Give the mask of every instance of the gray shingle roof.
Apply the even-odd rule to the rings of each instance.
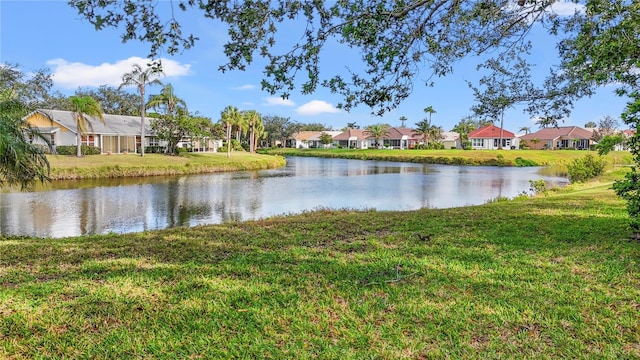
[[[97,118],[86,116],[90,124],[89,133],[108,135],[140,135],[140,117],[117,115],[103,114],[104,124]],[[70,111],[43,109],[39,109],[34,112],[39,112],[48,116],[56,122],[73,132],[77,134],[77,125],[74,117],[74,113]],[[150,118],[146,118],[145,125],[145,135],[152,135],[150,123]],[[28,114],[25,118],[29,117],[32,114]]]

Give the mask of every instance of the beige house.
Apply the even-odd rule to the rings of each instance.
[[[593,142],[590,138],[594,135],[591,131],[575,126],[566,126],[562,127],[555,127],[543,128],[536,132],[521,136],[520,141],[525,143],[529,148],[533,150],[548,149],[552,150],[561,149],[588,149]]]
[[[141,145],[140,128],[140,117],[117,115],[103,114],[104,122],[90,116],[86,116],[90,124],[86,134],[81,134],[81,144],[98,147],[104,153],[138,153]],[[76,146],[78,133],[77,124],[73,111],[39,109],[29,114],[23,119],[42,134],[50,138],[52,145],[57,146]],[[221,140],[206,140],[199,142],[184,139],[178,146],[192,149],[193,151],[214,152],[223,145]],[[163,142],[158,140],[151,128],[150,123],[153,119],[148,118],[145,122],[145,147],[154,146],[166,146]]]

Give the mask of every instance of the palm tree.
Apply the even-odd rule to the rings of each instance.
[[[402,116],[398,119],[401,121],[401,127],[404,128],[405,126],[406,120],[407,122],[407,118],[406,116]]]
[[[28,189],[36,180],[47,181],[50,169],[50,165],[43,149],[39,144],[45,144],[49,151],[53,151],[50,140],[21,119],[27,111],[26,106],[14,97],[13,92],[0,93],[0,188],[4,183],[10,186],[19,184],[22,189]],[[38,139],[38,144],[34,144],[30,139]],[[43,117],[47,115],[42,113]]]
[[[431,118],[432,114],[436,113],[435,109],[431,106],[425,107],[423,111],[428,114],[429,114],[429,118],[428,120],[430,125],[431,123]]]
[[[554,124],[554,119],[551,117],[541,117],[534,123],[537,125],[541,128],[546,128]]]
[[[165,115],[170,116],[174,116],[177,109],[181,107],[186,109],[186,105],[185,101],[175,96],[173,87],[171,84],[167,84],[161,90],[160,94],[151,96],[147,104],[147,108],[152,108],[157,110],[161,110]]]
[[[531,127],[521,127],[519,130],[519,132],[525,132],[525,136],[527,133],[528,135],[531,129],[529,128]]]
[[[82,157],[81,148],[82,142],[81,140],[83,135],[87,133],[88,129],[93,127],[87,116],[98,118],[104,124],[104,120],[101,107],[99,102],[93,98],[88,96],[70,96],[69,102],[76,119],[77,129],[76,133],[77,143],[77,157]]]
[[[226,130],[227,152],[227,157],[230,158],[230,152],[232,127],[239,122],[240,122],[241,114],[237,108],[232,106],[228,106],[221,112],[221,117],[222,121],[226,124]]]
[[[463,148],[468,140],[468,134],[477,128],[477,124],[469,117],[460,120],[452,130],[453,131],[458,133],[460,137],[462,144]]]
[[[422,136],[423,143],[426,144],[429,142],[429,138],[431,127],[430,122],[426,120],[423,120],[415,124],[416,128],[414,132],[416,134]]]
[[[157,77],[163,72],[156,67],[148,67],[144,70],[139,64],[134,64],[132,72],[126,73],[122,76],[122,82],[118,88],[119,90],[125,86],[137,86],[140,97],[141,129],[141,156],[144,156],[145,146],[145,89],[146,85],[163,85]]]
[[[379,140],[389,135],[389,125],[383,124],[375,124],[367,127],[365,131],[365,134],[369,136],[374,138],[374,140],[376,148],[380,148]]]
[[[256,127],[259,125],[257,124],[262,122],[260,115],[257,111],[253,110],[243,112],[244,122],[247,126],[249,130],[249,149],[250,153],[255,153],[256,133]]]
[[[254,148],[253,146],[254,152],[255,152],[258,146],[259,142],[260,139],[265,138],[267,134],[265,130],[264,124],[261,117],[258,119],[260,120],[255,123],[253,131],[254,131]]]
[[[428,135],[430,140],[430,145],[432,140],[438,143],[441,143],[442,138],[443,128],[440,126],[431,125],[428,131]]]

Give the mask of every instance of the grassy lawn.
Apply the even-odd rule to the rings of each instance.
[[[563,150],[557,151],[533,150],[415,150],[368,149],[364,150],[348,149],[308,149],[276,148],[263,151],[266,153],[279,155],[331,157],[357,159],[378,160],[400,161],[447,164],[474,165],[505,165],[510,166],[516,164],[516,158],[532,161],[539,166],[562,165],[569,163],[574,159],[590,154],[597,155],[597,153],[592,151]],[[628,151],[622,152],[612,152],[605,157],[611,165],[632,164],[632,157]]]
[[[51,166],[51,179],[69,179],[115,177],[188,174],[200,173],[273,168],[286,165],[283,157],[239,152],[232,152],[229,159],[226,153],[188,153],[181,156],[171,156],[155,154],[147,154],[143,157],[131,154],[125,155],[92,155],[79,158],[74,156],[48,156]]]
[[[333,359],[394,358],[640,358],[640,243],[629,241],[623,204],[609,188],[610,184],[593,184],[540,196],[462,208],[400,212],[321,211],[257,221],[119,235],[105,235],[52,240],[24,238],[0,239],[0,358],[329,358]]]

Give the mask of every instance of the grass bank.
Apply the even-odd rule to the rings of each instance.
[[[85,156],[80,158],[73,156],[48,156],[51,167],[51,175],[52,180],[73,179],[86,179],[124,177],[191,174],[230,171],[263,169],[284,166],[286,161],[283,157],[260,154],[252,154],[241,152],[233,152],[228,159],[226,153],[202,153],[198,154],[188,153],[181,156],[171,156],[155,154],[147,154],[143,157],[130,154],[126,155],[99,155]]]
[[[610,184],[576,187],[542,196],[462,208],[397,212],[320,211],[257,221],[119,235],[92,236],[52,240],[26,238],[0,239],[0,358],[319,358],[348,359],[381,358],[640,358],[640,243],[628,241],[624,205],[609,188]]]
[[[311,149],[275,148],[262,151],[265,153],[286,156],[303,156],[324,157],[369,160],[399,161],[424,163],[462,165],[518,166],[523,164],[537,166],[565,165],[576,159],[589,154],[597,154],[590,151],[565,150],[555,151],[533,150],[416,150],[368,149],[364,150],[352,149]],[[624,165],[633,164],[631,153],[626,152],[612,152],[605,157],[611,165]]]

